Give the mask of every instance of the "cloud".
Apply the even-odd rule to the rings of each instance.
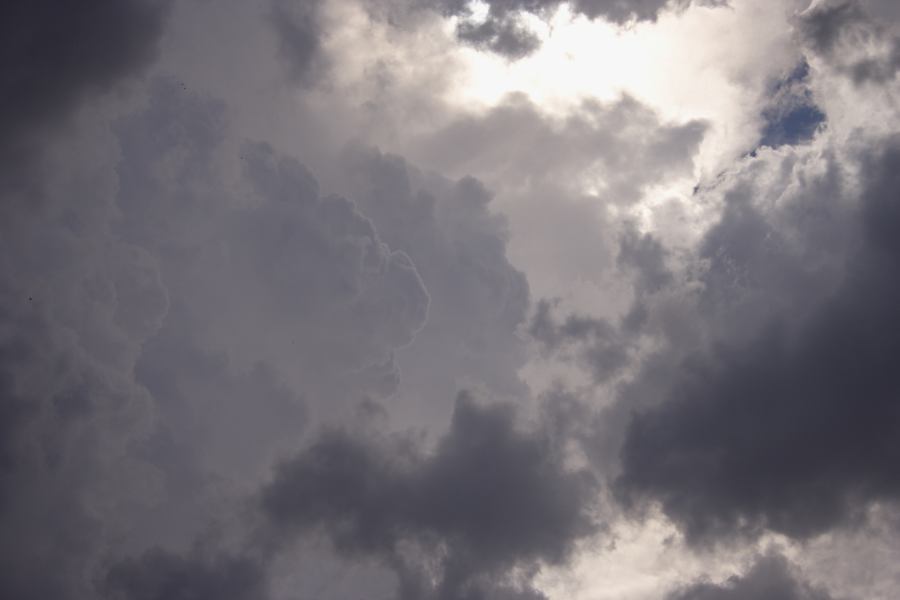
[[[542,429],[521,431],[516,427],[514,410],[510,405],[480,406],[464,393],[458,397],[450,431],[440,440],[432,453],[425,454],[408,438],[369,439],[338,429],[326,432],[305,451],[281,465],[262,495],[262,506],[275,530],[295,533],[324,530],[340,552],[350,557],[373,556],[393,566],[400,580],[398,595],[403,598],[470,598],[495,597],[481,588],[510,576],[510,569],[542,563],[559,564],[570,555],[574,542],[597,529],[588,515],[594,480],[585,472],[565,469],[560,449]]]
[[[414,264],[404,252],[391,249],[353,202],[337,196],[321,197],[318,182],[303,164],[277,153],[268,144],[235,142],[221,106],[164,81],[156,83],[149,107],[118,124],[123,151],[119,197],[123,231],[163,255],[163,271],[178,298],[174,315],[180,325],[167,331],[189,330],[201,354],[224,355],[235,370],[251,371],[260,361],[293,386],[316,399],[320,409],[331,403],[354,403],[366,395],[384,396],[396,388],[395,350],[409,343],[426,320],[429,297]],[[226,173],[238,162],[237,177]]]
[[[585,187],[599,189],[596,194],[609,202],[627,204],[635,202],[646,187],[691,173],[694,158],[707,127],[700,119],[677,124],[665,122],[651,109],[637,100],[626,96],[608,104],[588,99],[562,118],[549,115],[523,94],[512,94],[487,111],[460,115],[444,127],[423,138],[414,148],[426,164],[440,164],[446,170],[473,174],[498,187],[516,189],[510,183],[520,186],[553,182],[570,193],[583,192]]]
[[[508,226],[505,218],[492,210],[493,194],[478,180],[468,176],[455,181],[421,172],[401,157],[356,146],[347,150],[345,174],[360,209],[371,218],[381,236],[392,247],[409,255],[430,294],[428,321],[407,349],[398,350],[398,359],[403,365],[404,379],[401,390],[415,405],[406,410],[420,410],[432,398],[439,399],[445,408],[462,385],[484,385],[497,394],[516,394],[524,391],[516,372],[525,360],[524,345],[516,330],[525,319],[529,300],[529,287],[524,275],[512,265],[508,256]],[[438,423],[447,418],[448,409],[431,415]]]
[[[480,19],[473,15],[470,3],[465,0],[427,0],[445,15],[458,17],[457,36],[463,41],[513,59],[520,58],[539,48],[540,40],[521,21],[521,16],[527,14],[543,17],[550,16],[563,5],[563,0],[490,0],[486,3],[488,10],[487,15]],[[684,7],[690,0],[577,0],[569,4],[572,10],[591,19],[601,18],[620,25],[637,21],[655,21],[660,12],[669,6]]]
[[[0,532],[1,595],[19,598],[91,598],[104,553],[121,556],[158,544],[176,551],[221,518],[224,531],[243,527],[232,518],[244,493],[255,485],[274,453],[297,445],[313,405],[319,418],[338,403],[390,394],[396,386],[395,349],[409,343],[427,318],[428,295],[410,258],[381,241],[372,223],[348,199],[319,195],[318,184],[305,167],[262,144],[236,144],[222,104],[197,97],[170,80],[150,84],[147,105],[108,128],[108,115],[98,115],[87,133],[63,137],[33,160],[29,183],[33,209],[5,203],[0,268],[0,379],[4,388],[0,424]],[[121,594],[166,594],[168,584],[203,591],[219,566],[184,566],[156,557],[146,566],[116,571],[119,583],[150,586]],[[243,164],[236,172],[221,167]]]
[[[321,3],[317,0],[312,1],[296,2],[277,1],[273,3],[270,19],[277,36],[280,54],[286,64],[289,75],[293,81],[302,85],[311,85],[324,68],[324,58],[322,54],[322,28],[320,22]]]
[[[103,585],[105,597],[111,600],[170,600],[177,598],[204,600],[262,600],[268,596],[265,572],[259,563],[246,557],[229,555],[203,556],[198,553],[182,557],[158,549],[148,551],[139,557],[124,560],[113,565],[107,572]]]
[[[88,93],[104,91],[116,82],[148,64],[153,58],[170,2],[166,0],[105,0],[83,4],[65,4],[44,0],[13,0],[0,9],[0,48],[0,129],[3,140],[0,150],[0,158],[6,163],[34,142],[33,136],[51,132]]]
[[[896,306],[900,296],[894,273],[900,260],[896,231],[900,225],[892,191],[900,158],[900,142],[893,137],[869,149],[860,161],[860,209],[840,223],[847,232],[831,237],[847,256],[837,274],[794,254],[811,251],[818,222],[807,217],[789,223],[796,209],[766,214],[748,206],[739,195],[730,201],[720,221],[707,235],[703,251],[712,261],[706,278],[709,315],[719,306],[730,304],[747,317],[748,329],[736,324],[715,333],[713,353],[688,356],[665,401],[639,412],[631,422],[622,451],[623,473],[617,483],[625,498],[654,498],[694,542],[739,532],[754,535],[767,529],[798,538],[808,538],[855,519],[872,502],[897,500],[900,484],[893,466],[898,458],[897,384],[892,363],[900,347]],[[816,299],[802,301],[809,289],[822,289],[815,279],[817,270],[835,284]],[[749,294],[734,286],[737,277],[743,278]],[[819,201],[819,210],[828,211],[828,205]]]
[[[542,299],[537,305],[536,311],[529,326],[529,334],[549,353],[562,353],[564,359],[570,346],[576,346],[578,359],[589,369],[596,383],[602,383],[613,377],[629,364],[630,360],[628,343],[613,324],[604,319],[591,317],[586,315],[570,314],[559,324],[551,313],[554,303]]]
[[[858,85],[887,83],[894,79],[900,67],[900,37],[888,28],[881,27],[873,21],[865,6],[859,2],[853,0],[840,2],[819,2],[812,6],[798,17],[800,35],[812,51],[822,56]]]
[[[797,579],[786,559],[776,553],[759,557],[750,570],[742,576],[733,576],[721,584],[698,582],[668,594],[665,600],[830,600],[831,596],[826,592],[815,588],[804,582]]]
[[[760,144],[775,147],[785,144],[794,144],[806,142],[812,137],[825,120],[825,116],[812,100],[812,94],[805,82],[809,74],[809,65],[804,61],[785,79],[777,83],[769,101],[762,114],[765,123]]]
[[[135,355],[135,347],[148,332],[140,328],[120,328],[114,319],[67,323],[57,303],[43,297],[33,278],[11,279],[6,271],[0,280],[0,392],[3,401],[0,411],[0,537],[0,596],[26,599],[51,598],[87,598],[91,587],[84,574],[97,564],[104,535],[124,513],[141,503],[146,489],[154,486],[154,474],[147,464],[127,456],[126,448],[149,429],[150,398],[130,377],[127,365],[118,365],[106,359],[107,344],[124,356]],[[111,308],[103,303],[122,288],[114,279],[95,274],[82,290],[69,288],[68,309],[77,313],[79,308],[109,314]],[[146,302],[125,304],[129,296],[123,295],[116,308],[145,316]],[[87,266],[75,256],[66,268],[83,269]],[[127,274],[141,274],[139,263],[125,268]],[[60,242],[50,237],[34,237],[31,241]],[[46,271],[39,271],[31,277],[46,278]],[[107,489],[102,485],[111,481],[118,482]],[[147,293],[160,291],[148,286]],[[165,310],[165,303],[153,309]]]
[[[514,16],[509,15],[497,18],[489,18],[482,23],[461,22],[457,28],[457,38],[478,48],[482,48],[513,59],[522,58],[535,51],[540,45],[540,39],[533,33]]]

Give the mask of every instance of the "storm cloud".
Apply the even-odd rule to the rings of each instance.
[[[865,157],[860,174],[864,183],[860,209],[851,225],[858,232],[840,284],[807,315],[793,321],[778,311],[762,320],[757,332],[739,343],[719,342],[715,356],[690,357],[670,399],[639,414],[632,421],[622,452],[624,472],[618,483],[627,496],[651,496],[695,539],[734,531],[752,533],[766,528],[800,538],[813,536],[860,515],[869,502],[896,500],[900,484],[894,466],[898,458],[898,385],[893,375],[900,345],[897,304],[900,292],[893,275],[900,256],[893,231],[900,225],[893,195],[900,149],[897,139],[891,139]],[[720,277],[718,270],[745,263],[757,252],[778,252],[776,244],[763,251],[762,239],[772,237],[764,216],[736,204],[725,210],[722,221],[708,233],[704,249],[713,260],[709,277]],[[727,280],[710,279],[710,293]],[[773,280],[773,285],[797,284],[793,282]]]
[[[900,247],[899,12],[890,1],[618,0],[336,0],[136,0],[54,4],[43,0],[0,8],[0,471],[0,597],[27,600],[328,600],[395,597],[404,600],[818,600],[897,597],[900,438]]]
[[[430,454],[423,454],[409,438],[401,437],[372,443],[341,430],[328,431],[307,450],[279,467],[274,480],[263,492],[262,504],[273,525],[293,531],[324,530],[343,554],[376,556],[397,568],[400,598],[465,598],[496,597],[482,589],[514,567],[541,561],[553,564],[567,559],[574,542],[596,530],[588,512],[594,483],[588,472],[566,470],[558,443],[542,429],[521,431],[516,428],[514,408],[502,405],[482,407],[464,393],[457,400],[450,429]],[[436,586],[431,590],[424,572],[418,574],[402,551],[405,543],[435,556]]]
[[[0,36],[3,40],[0,52],[0,130],[3,140],[0,150],[0,158],[5,164],[21,153],[34,149],[35,136],[49,133],[89,93],[106,91],[111,85],[148,64],[154,56],[170,4],[170,0],[138,0],[93,2],[86,5],[66,4],[44,1],[16,1],[6,3],[0,12]]]

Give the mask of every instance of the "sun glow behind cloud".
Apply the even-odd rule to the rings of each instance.
[[[785,24],[794,11],[772,3],[736,1],[729,7],[696,6],[686,11],[663,13],[656,22],[635,23],[624,27],[574,14],[566,4],[544,21],[534,16],[523,15],[524,22],[541,40],[541,47],[533,54],[516,61],[472,48],[462,48],[460,54],[464,70],[450,100],[462,107],[498,105],[509,93],[524,93],[546,112],[564,116],[586,100],[610,102],[626,94],[653,108],[667,121],[702,119],[710,123],[712,129],[702,148],[699,165],[715,172],[721,159],[727,160],[747,150],[758,130],[757,104],[769,80],[789,69],[799,58],[789,50],[790,40]],[[453,30],[454,20],[447,21],[448,32]],[[759,89],[759,94],[747,94],[748,89]]]

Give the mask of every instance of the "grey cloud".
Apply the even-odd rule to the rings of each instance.
[[[556,354],[566,359],[574,355],[591,373],[595,383],[604,383],[614,378],[632,363],[636,346],[635,334],[639,333],[648,317],[647,300],[674,282],[674,276],[666,264],[668,251],[649,233],[640,234],[629,224],[620,238],[616,263],[622,278],[631,278],[632,302],[630,311],[617,322],[572,312],[560,321],[552,314],[559,302],[543,299],[538,302],[527,331],[547,354]]]
[[[400,577],[399,596],[405,598],[470,598],[495,597],[494,592],[484,591],[483,585],[504,580],[510,568],[539,561],[557,565],[569,556],[574,542],[596,530],[588,514],[594,484],[588,473],[564,469],[560,447],[541,429],[526,431],[517,430],[514,410],[509,406],[481,407],[464,394],[458,398],[450,430],[431,453],[424,455],[408,437],[372,439],[337,430],[324,433],[309,449],[279,467],[272,483],[263,491],[262,504],[273,526],[282,531],[306,532],[323,529],[341,552],[350,557],[374,556],[393,566]],[[437,587],[428,584],[419,565],[424,553],[435,561]],[[411,558],[404,551],[410,544],[415,549]]]
[[[800,33],[805,43],[816,53],[822,56],[858,84],[875,83],[884,83],[894,79],[900,67],[900,36],[874,22],[868,12],[861,3],[855,0],[823,2],[802,14],[798,20]],[[875,40],[880,40],[888,47],[888,51],[874,54],[865,49]]]
[[[821,3],[806,15],[803,20],[803,34],[812,47],[819,52],[828,53],[834,50],[838,44],[841,36],[848,26],[864,21],[864,13],[858,3],[851,1],[839,2]]]
[[[293,373],[300,389],[316,398],[320,409],[332,403],[357,401],[362,395],[388,395],[396,385],[395,349],[409,343],[426,320],[429,298],[416,268],[405,253],[385,245],[372,223],[350,201],[336,196],[320,197],[318,182],[304,166],[263,144],[232,145],[225,142],[230,131],[221,106],[164,82],[156,84],[149,108],[118,125],[123,147],[119,204],[122,209],[121,228],[125,234],[157,249],[164,258],[163,271],[177,300],[179,326],[197,334],[197,347],[226,355],[235,369],[252,369],[257,361],[266,363],[283,376]],[[242,171],[234,186],[224,185],[225,167],[238,157]]]
[[[89,356],[74,336],[66,336],[60,322],[52,320],[45,307],[21,290],[9,289],[4,282],[0,300],[0,388],[3,441],[0,447],[0,579],[0,596],[26,600],[50,597],[64,599],[90,598],[90,584],[84,574],[96,565],[105,529],[114,525],[97,520],[98,509],[105,501],[112,504],[106,515],[113,521],[128,507],[140,501],[140,494],[130,488],[143,477],[153,477],[146,465],[125,458],[125,446],[146,432],[149,398],[122,372]],[[104,498],[95,487],[98,481],[119,480],[124,487],[107,490]]]
[[[540,46],[540,40],[524,26],[513,16],[507,15],[501,18],[491,18],[482,23],[475,24],[466,22],[460,23],[457,29],[457,36],[462,40],[477,47],[486,49],[513,59],[521,58],[535,51]]]
[[[93,578],[105,555],[122,556],[158,543],[177,550],[219,518],[232,529],[242,495],[254,486],[273,453],[296,448],[312,406],[326,412],[363,397],[391,394],[397,383],[396,349],[410,342],[427,317],[428,295],[410,258],[381,241],[372,223],[348,199],[320,196],[316,181],[303,166],[262,144],[235,145],[223,105],[197,97],[171,81],[150,84],[147,106],[108,129],[105,115],[83,136],[62,137],[32,162],[29,185],[34,207],[4,204],[0,240],[0,383],[3,387],[0,414],[0,597],[87,599],[97,597]],[[173,590],[196,594],[214,593],[222,566],[190,563],[173,555],[114,570],[120,597],[153,598]]]
[[[594,184],[598,179],[605,186],[597,193],[605,200],[622,204],[634,201],[645,186],[690,172],[695,154],[706,130],[706,124],[696,120],[681,124],[663,123],[655,112],[628,96],[610,104],[588,101],[564,119],[549,118],[525,96],[511,95],[506,101],[483,114],[461,117],[420,143],[415,150],[426,160],[456,171],[532,185],[552,180],[564,189],[587,178]]]
[[[309,420],[337,418],[361,399],[390,396],[399,384],[396,350],[410,342],[426,320],[429,298],[416,267],[407,255],[384,244],[374,225],[351,201],[335,196],[322,196],[316,179],[305,166],[261,143],[236,143],[225,105],[188,91],[175,81],[152,81],[147,106],[115,123],[120,146],[116,233],[139,242],[157,255],[172,303],[161,327],[145,344],[135,368],[135,379],[154,395],[157,429],[133,450],[160,470],[160,496],[133,527],[134,538],[174,547],[188,543],[214,518],[225,519],[239,508],[240,499],[258,485],[273,457],[298,448]]]
[[[320,19],[321,2],[317,0],[303,0],[296,2],[278,0],[273,2],[270,20],[278,38],[280,55],[286,64],[290,77],[294,82],[304,85],[312,84],[325,68],[325,58],[321,52],[322,34]]]
[[[144,66],[153,58],[170,2],[166,0],[104,0],[85,3],[61,3],[48,0],[11,0],[0,9],[0,111],[0,157],[5,163],[16,158],[34,142],[33,136],[51,132],[78,102],[90,92],[102,91],[118,80]]]
[[[635,286],[639,295],[657,292],[673,282],[673,275],[666,264],[667,250],[652,234],[646,233],[641,234],[630,227],[625,230],[620,239],[620,246],[617,261],[619,268],[632,271],[636,274]]]
[[[61,138],[53,151],[35,156],[29,168],[31,198],[36,200],[27,211],[15,203],[3,203],[0,232],[0,369],[3,442],[0,447],[0,596],[19,598],[91,598],[91,585],[85,574],[95,565],[107,534],[119,526],[121,518],[142,503],[154,484],[153,467],[128,455],[127,447],[143,436],[151,426],[152,401],[130,375],[143,343],[156,332],[168,309],[168,296],[154,256],[109,234],[114,179],[107,173],[103,151],[83,152],[81,142]]]
[[[454,181],[420,172],[400,157],[365,148],[348,149],[345,173],[361,210],[372,219],[379,233],[390,247],[404,252],[412,259],[430,295],[428,321],[409,346],[397,352],[405,374],[401,392],[416,404],[406,410],[422,410],[426,398],[442,399],[444,408],[466,380],[487,386],[498,394],[516,394],[523,390],[515,372],[525,362],[524,346],[516,331],[526,317],[530,291],[525,276],[511,264],[508,256],[506,219],[491,210],[492,195],[479,180],[469,177]],[[438,421],[445,419],[449,411],[445,409],[427,416]]]
[[[578,314],[570,314],[559,324],[552,314],[554,303],[547,300],[539,300],[529,328],[529,333],[549,353],[566,353],[572,346],[576,346],[576,356],[588,369],[597,383],[605,382],[621,371],[630,361],[628,341],[621,334],[617,328],[606,320]]]
[[[741,576],[733,576],[721,584],[698,582],[668,594],[665,600],[831,600],[831,595],[824,591],[820,590],[797,578],[786,559],[776,553],[759,557],[748,573]]]
[[[424,165],[439,165],[443,171],[459,175],[472,174],[498,192],[497,204],[503,210],[515,235],[510,238],[507,253],[516,263],[529,265],[529,284],[533,292],[546,297],[557,297],[560,286],[569,286],[573,280],[592,282],[609,291],[611,304],[618,304],[617,293],[628,294],[628,284],[620,290],[609,275],[615,271],[619,233],[615,230],[621,219],[619,208],[635,204],[649,187],[691,174],[695,155],[707,129],[704,122],[668,123],[639,101],[626,97],[610,103],[586,102],[563,119],[549,116],[525,97],[513,95],[485,113],[458,117],[433,134],[417,139],[408,152]]]
[[[539,41],[535,36],[521,25],[518,19],[524,12],[542,17],[550,15],[563,4],[563,0],[491,0],[487,2],[489,9],[486,19],[481,22],[474,22],[467,2],[463,0],[426,0],[445,14],[462,18],[456,33],[462,40],[490,50],[514,59],[527,55],[538,47]],[[590,18],[600,18],[619,24],[637,21],[655,21],[660,12],[669,6],[682,7],[688,5],[690,0],[577,0],[570,3],[573,10]]]
[[[160,333],[145,344],[144,352],[136,367],[135,377],[154,397],[158,423],[151,434],[134,446],[134,453],[160,468],[160,500],[143,512],[140,521],[133,526],[133,537],[171,544],[187,543],[212,518],[227,518],[235,508],[230,499],[240,498],[257,484],[271,461],[281,452],[298,444],[309,421],[307,403],[270,367],[261,362],[249,370],[236,368],[225,355],[201,347],[176,306]]]
[[[622,328],[635,333],[644,326],[648,316],[648,300],[674,283],[674,275],[666,263],[669,252],[651,233],[640,234],[631,226],[627,226],[619,241],[619,252],[617,258],[617,265],[621,272],[631,274],[633,297],[631,310],[623,319]]]
[[[896,270],[900,254],[896,233],[900,223],[893,193],[900,156],[900,143],[892,138],[861,159],[863,188],[859,213],[839,221],[847,231],[833,237],[838,252],[844,252],[845,262],[826,277],[836,282],[828,292],[803,272],[823,267],[806,260],[792,264],[790,244],[776,232],[787,216],[761,213],[736,198],[707,237],[704,252],[714,259],[707,280],[707,311],[714,323],[716,307],[728,305],[747,316],[748,328],[714,331],[714,354],[688,355],[662,403],[639,411],[632,421],[622,451],[623,474],[618,481],[619,490],[627,499],[654,498],[695,542],[737,532],[753,535],[767,529],[804,539],[852,521],[872,502],[896,502],[900,488],[895,466],[900,456],[895,358],[900,350]],[[799,223],[808,230],[793,231],[802,243],[812,243],[816,220],[806,217]],[[748,271],[741,268],[758,260],[757,254],[769,255],[775,271],[762,271],[762,262]],[[802,295],[819,288],[820,297]],[[735,277],[745,280],[735,288]]]
[[[102,585],[103,597],[112,600],[262,600],[268,596],[264,567],[257,561],[243,556],[226,554],[205,556],[198,552],[182,556],[156,549],[151,550],[136,558],[125,559],[111,566],[106,574]]]

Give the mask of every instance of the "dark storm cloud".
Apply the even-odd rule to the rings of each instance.
[[[900,168],[900,141],[894,137],[862,158],[861,207],[855,216],[841,216],[842,234],[831,235],[832,244],[846,253],[833,290],[807,300],[803,294],[817,285],[804,271],[825,257],[814,236],[828,210],[828,203],[819,199],[816,218],[793,210],[780,214],[763,214],[738,196],[729,201],[720,223],[707,234],[703,252],[712,262],[706,277],[705,310],[712,321],[718,308],[730,304],[752,327],[737,335],[741,325],[711,333],[716,341],[712,352],[689,357],[670,386],[669,398],[657,406],[639,411],[630,425],[622,451],[623,473],[618,482],[620,492],[629,500],[648,498],[660,501],[663,511],[683,527],[690,540],[697,541],[737,532],[753,535],[767,529],[804,539],[859,517],[871,502],[898,500],[900,481],[896,467],[900,458],[900,381],[896,376],[900,351],[900,285],[896,276],[900,261],[900,210],[895,200]],[[789,218],[798,218],[800,237],[791,242],[776,230]],[[841,189],[832,184],[818,188],[823,195]],[[805,257],[792,266],[794,251]],[[814,245],[791,249],[793,243]]]
[[[31,141],[31,135],[50,132],[87,93],[102,90],[148,63],[153,58],[170,0],[105,0],[86,2],[56,2],[52,0],[10,0],[0,8],[0,155],[5,162]]]
[[[458,398],[450,430],[431,453],[423,454],[411,438],[374,440],[342,430],[328,431],[299,456],[281,465],[262,497],[263,507],[274,527],[287,532],[324,531],[345,556],[377,556],[395,568],[400,580],[400,598],[483,598],[505,597],[490,582],[503,582],[510,568],[544,562],[558,565],[568,557],[575,541],[596,529],[588,515],[593,483],[588,473],[564,469],[561,446],[543,429],[521,431],[516,428],[514,409],[506,405],[481,407],[465,394]],[[422,558],[430,555],[437,579],[436,588],[424,578]]]
[[[139,557],[124,560],[113,565],[107,572],[102,585],[103,597],[110,600],[263,600],[268,597],[267,585],[264,568],[257,562],[246,557],[227,555],[203,556],[198,553],[185,556],[176,555],[160,550],[150,550]]]
[[[666,596],[666,600],[831,600],[831,596],[826,592],[813,587],[796,577],[786,559],[780,555],[773,554],[760,557],[748,572],[741,576],[733,576],[721,584],[698,582],[673,592]]]

